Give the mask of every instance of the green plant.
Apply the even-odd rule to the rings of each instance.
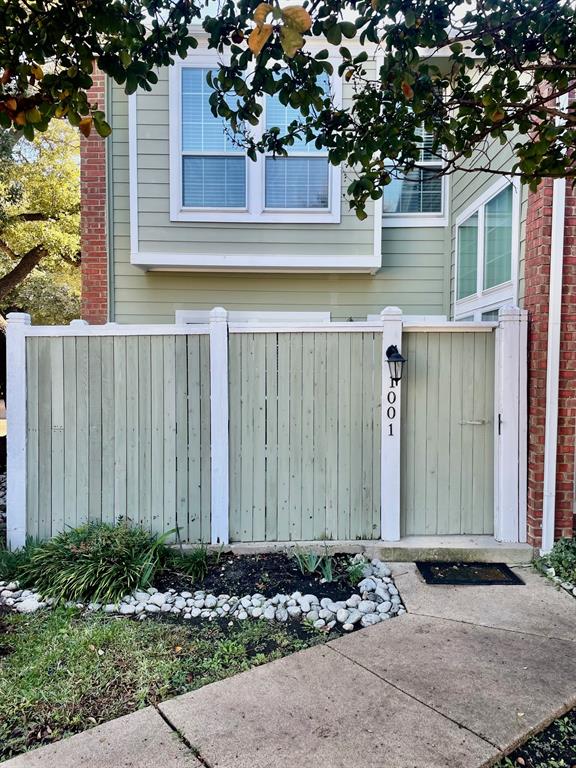
[[[364,570],[365,564],[361,562],[350,562],[346,570],[348,579],[353,586],[356,586],[364,577]]]
[[[319,571],[320,565],[323,559],[323,556],[311,551],[308,552],[295,548],[293,552],[293,556],[297,562],[300,570],[303,575],[316,573]]]
[[[562,538],[555,543],[550,553],[541,558],[538,563],[539,567],[554,568],[555,575],[564,581],[576,583],[576,538]]]
[[[334,581],[333,557],[329,554],[325,553],[321,560],[318,567],[324,581],[329,583]]]
[[[37,543],[33,538],[28,538],[24,547],[11,551],[0,544],[0,580],[10,581],[20,579],[20,574],[24,566],[29,562],[32,552],[37,545]]]
[[[188,575],[195,581],[202,581],[205,577],[207,573],[209,565],[209,554],[205,544],[190,550],[179,549],[175,550],[167,549],[164,566],[181,573]]]
[[[137,527],[130,527],[124,523],[116,526],[105,524],[88,524],[62,533],[50,540],[34,547],[28,560],[19,568],[19,577],[23,583],[32,585],[44,595],[60,600],[105,602],[117,600],[127,593],[137,588],[149,586],[165,557],[165,541],[174,531],[168,532],[159,537],[150,534]]]

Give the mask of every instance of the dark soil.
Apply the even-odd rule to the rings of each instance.
[[[349,562],[349,556],[336,554],[333,558],[333,569],[334,581],[327,583],[320,583],[321,576],[317,574],[302,574],[296,558],[280,553],[270,553],[254,555],[237,555],[227,553],[211,560],[207,576],[199,583],[189,577],[176,572],[164,571],[157,580],[156,587],[160,590],[174,589],[178,591],[203,589],[216,594],[226,594],[240,596],[257,593],[270,597],[278,593],[290,594],[296,591],[313,594],[320,598],[327,597],[335,601],[349,598],[354,589],[349,580],[346,569]]]
[[[576,709],[573,709],[564,716],[553,722],[548,728],[531,738],[496,766],[496,768],[509,768],[510,766],[528,768],[573,768],[576,764]]]

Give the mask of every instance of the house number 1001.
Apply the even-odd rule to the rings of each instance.
[[[392,381],[391,382],[390,388],[387,394],[387,398],[388,406],[386,412],[387,419],[389,420],[388,428],[389,432],[388,431],[389,436],[394,436],[394,424],[397,414],[397,410],[396,406],[397,396],[394,390],[396,386],[396,382]]]

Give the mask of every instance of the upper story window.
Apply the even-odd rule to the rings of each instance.
[[[287,157],[262,156],[255,162],[250,161],[242,148],[235,143],[223,119],[214,117],[209,104],[211,90],[206,80],[208,73],[215,69],[216,59],[210,55],[196,56],[172,68],[170,84],[170,112],[171,118],[170,151],[171,219],[175,221],[226,221],[239,222],[246,221],[298,223],[338,223],[340,219],[340,169],[330,166],[326,152],[318,151],[313,144],[298,140],[289,148]],[[262,121],[256,132],[278,126],[283,133],[292,121],[301,117],[297,110],[281,104],[277,98],[268,96],[265,100]],[[339,88],[339,82],[329,82],[326,77],[325,90]],[[235,97],[231,94],[229,98],[232,104]]]
[[[399,226],[446,226],[445,207],[445,196],[446,181],[439,173],[442,167],[442,160],[432,153],[433,135],[421,128],[422,146],[420,154],[419,167],[405,174],[398,174],[383,190],[383,225],[388,227]]]
[[[456,224],[456,252],[455,315],[457,320],[472,313],[475,319],[491,319],[499,307],[515,300],[515,277],[517,269],[518,231],[518,189],[510,182],[501,180],[489,190],[471,207],[458,217]]]

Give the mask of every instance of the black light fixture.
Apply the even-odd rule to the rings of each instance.
[[[391,382],[396,385],[402,379],[403,369],[406,360],[399,351],[396,345],[391,345],[385,350],[390,371]]]

